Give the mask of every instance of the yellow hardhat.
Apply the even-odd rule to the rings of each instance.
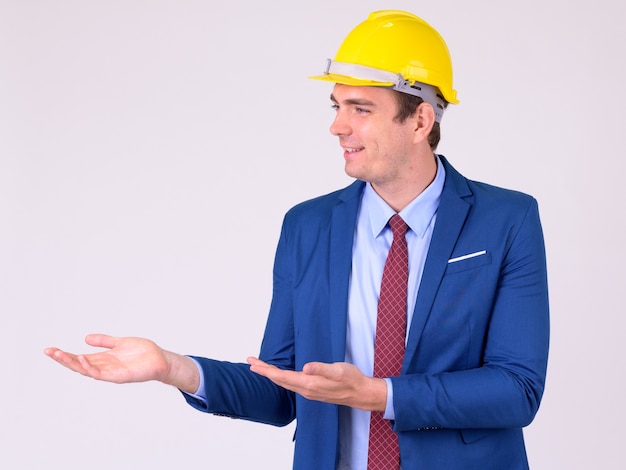
[[[422,19],[412,14],[397,10],[385,10],[371,13],[367,19],[358,25],[350,32],[341,45],[333,61],[329,59],[324,74],[310,78],[354,86],[387,86],[399,91],[418,96],[433,106],[438,122],[441,118],[447,103],[457,104],[456,92],[452,86],[452,66],[451,59],[446,43],[438,32]]]

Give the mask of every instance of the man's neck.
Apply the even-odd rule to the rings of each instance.
[[[437,172],[437,160],[433,153],[431,153],[431,158],[424,158],[421,163],[416,165],[410,173],[404,176],[401,180],[380,184],[372,182],[372,187],[381,198],[393,209],[397,212],[399,212],[418,196],[432,183],[436,176]]]

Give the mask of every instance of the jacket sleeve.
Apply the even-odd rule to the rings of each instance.
[[[443,316],[465,315],[464,329],[457,330],[471,338],[466,343],[476,345],[477,359],[468,361],[468,367],[460,367],[455,370],[431,370],[426,366],[420,371],[410,371],[405,375],[393,378],[395,419],[394,428],[398,432],[435,428],[498,428],[521,427],[530,423],[537,412],[543,392],[547,365],[549,334],[548,294],[544,243],[536,202],[533,198],[516,230],[510,233],[501,257],[487,269],[494,273],[487,279],[475,273],[443,282],[437,297],[441,301],[432,308],[446,306]],[[459,338],[450,336],[433,340],[431,335],[424,334],[422,342],[438,341],[439,354],[444,356],[446,349],[464,341]],[[485,317],[483,327],[476,329],[475,317]],[[472,356],[471,346],[461,354]],[[439,316],[437,320],[444,324],[447,320]],[[473,298],[476,303],[466,307]],[[482,296],[478,302],[476,296]]]
[[[204,375],[207,398],[205,402],[187,394],[183,394],[187,402],[193,407],[201,411],[221,416],[237,418],[279,426],[288,425],[295,418],[295,407],[293,394],[274,384],[269,380],[250,371],[248,364],[220,361],[199,357],[192,357],[199,363]]]

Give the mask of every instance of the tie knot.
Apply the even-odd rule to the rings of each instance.
[[[403,239],[405,235],[408,228],[408,226],[404,220],[398,214],[394,214],[389,220],[389,224],[391,228],[393,234],[394,240],[401,236]]]

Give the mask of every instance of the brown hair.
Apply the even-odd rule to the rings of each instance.
[[[417,107],[423,102],[423,99],[417,96],[395,91],[395,93],[398,106],[398,112],[394,118],[398,122],[402,123],[416,112]],[[428,142],[432,150],[435,152],[441,137],[440,123],[435,122],[428,136]]]

